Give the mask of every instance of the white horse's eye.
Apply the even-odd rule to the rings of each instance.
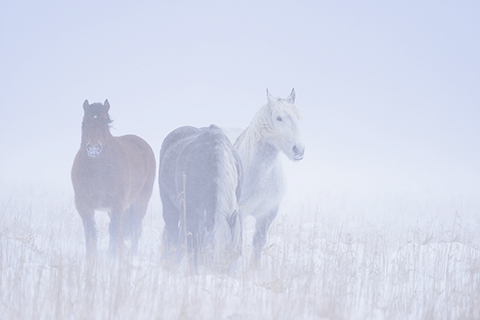
[[[283,121],[282,117],[278,116],[277,116],[276,120],[281,122],[282,121]]]

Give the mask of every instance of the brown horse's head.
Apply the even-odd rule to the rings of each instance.
[[[85,148],[89,158],[97,158],[101,153],[103,148],[108,140],[111,136],[109,129],[109,125],[112,121],[109,116],[108,111],[110,107],[108,100],[105,100],[104,104],[98,103],[89,104],[88,100],[85,100],[83,105],[84,111],[84,116],[82,126],[82,148]]]

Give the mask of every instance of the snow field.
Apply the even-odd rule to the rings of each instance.
[[[139,255],[134,258],[111,259],[108,255],[108,218],[105,213],[97,212],[97,225],[99,229],[99,256],[91,262],[85,258],[83,226],[74,206],[72,195],[45,189],[31,189],[25,188],[0,201],[0,304],[1,318],[10,319],[302,319],[478,319],[480,314],[480,223],[474,212],[479,202],[474,199],[458,198],[453,200],[369,199],[360,200],[326,193],[307,200],[287,200],[270,230],[260,270],[249,269],[250,243],[254,226],[254,220],[247,217],[244,232],[244,252],[237,271],[229,275],[205,275],[189,276],[163,268],[160,260],[163,225],[159,195],[154,195],[143,224],[144,232],[139,245]]]

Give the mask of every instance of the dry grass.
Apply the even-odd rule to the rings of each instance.
[[[478,319],[480,314],[480,243],[479,220],[467,214],[479,209],[475,202],[469,207],[462,202],[414,203],[407,201],[386,201],[382,203],[372,200],[361,203],[339,197],[335,199],[325,195],[303,206],[287,204],[270,230],[268,242],[262,256],[261,270],[248,270],[249,239],[252,235],[253,222],[247,218],[245,253],[239,264],[239,269],[232,275],[203,275],[186,277],[174,272],[168,272],[160,264],[160,237],[163,226],[159,198],[154,196],[145,222],[138,258],[108,259],[108,219],[105,214],[97,214],[99,230],[99,255],[95,261],[86,261],[82,224],[69,195],[30,189],[14,193],[0,202],[0,317],[4,319]]]

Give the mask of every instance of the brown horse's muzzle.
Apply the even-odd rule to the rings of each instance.
[[[103,147],[99,144],[95,145],[97,146],[93,146],[89,144],[88,144],[86,148],[88,157],[91,158],[96,158],[100,155],[102,148]]]

